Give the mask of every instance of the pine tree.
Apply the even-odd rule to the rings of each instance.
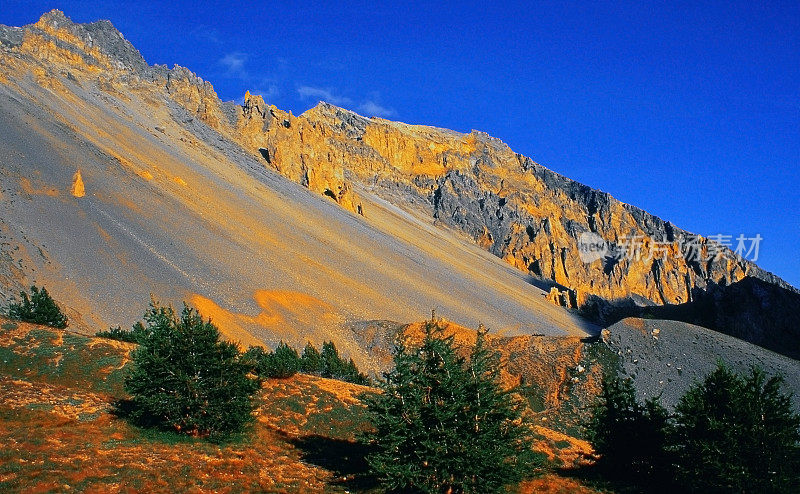
[[[262,377],[275,378],[287,378],[296,374],[300,368],[301,364],[300,358],[296,350],[285,343],[281,341],[276,348],[274,352],[266,354],[266,368]]]
[[[701,492],[795,492],[800,484],[800,417],[793,411],[790,396],[780,393],[781,377],[766,377],[763,372],[754,368],[748,377],[740,377],[721,363],[704,381],[691,388],[682,398],[676,408],[676,426],[673,440],[677,455],[679,477],[685,489]]]
[[[386,490],[434,492],[495,492],[535,472],[536,459],[531,449],[531,431],[528,424],[523,421],[521,404],[513,399],[510,391],[504,391],[499,383],[499,358],[485,347],[484,336],[482,331],[468,361],[456,353],[452,337],[445,337],[437,324],[430,322],[426,327],[426,335],[420,347],[410,349],[399,343],[394,354],[394,369],[385,375],[379,385],[383,392],[366,399],[374,430],[366,436],[377,450],[367,458],[371,468],[381,479]]]
[[[319,374],[322,370],[322,358],[318,350],[308,341],[302,353],[301,362],[301,371],[310,374]]]
[[[667,450],[667,440],[670,429],[670,415],[659,403],[657,399],[647,400],[643,406],[637,401],[632,381],[606,375],[602,383],[602,389],[591,420],[588,426],[588,435],[599,458],[597,466],[607,478],[624,481],[628,483],[639,484],[646,479],[651,483],[651,490],[668,487],[665,483],[670,478],[669,471],[670,462]]]
[[[68,323],[68,318],[63,313],[44,287],[40,289],[35,286],[31,286],[31,296],[24,292],[20,292],[21,301],[17,303],[11,303],[8,308],[7,313],[9,318],[32,323],[50,326],[61,329],[65,328]]]
[[[185,305],[179,318],[171,307],[162,307],[153,302],[144,318],[147,324],[139,348],[133,352],[133,369],[125,379],[125,388],[132,397],[131,418],[139,424],[165,428],[196,436],[221,436],[240,431],[249,420],[254,406],[253,395],[259,387],[259,381],[248,376],[248,365],[242,361],[237,347],[232,343],[220,341],[219,331],[209,320],[205,321],[197,312]]]

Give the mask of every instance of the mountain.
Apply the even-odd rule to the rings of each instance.
[[[0,490],[261,490],[283,492],[364,491],[364,446],[354,440],[368,426],[361,395],[374,389],[306,375],[264,381],[252,429],[239,441],[221,445],[135,428],[122,419],[114,404],[128,397],[121,386],[135,345],[91,336],[113,325],[128,326],[139,319],[151,298],[171,304],[190,303],[241,346],[334,341],[342,353],[373,375],[389,369],[396,345],[417,343],[424,333],[423,319],[435,318],[464,353],[476,341],[479,323],[491,328],[485,342],[502,357],[501,381],[525,401],[536,435],[535,449],[549,458],[549,472],[518,487],[521,492],[596,492],[580,471],[595,458],[583,429],[607,374],[629,377],[641,399],[659,396],[667,409],[721,360],[738,373],[756,364],[771,375],[782,374],[796,410],[800,410],[800,291],[716,243],[547,169],[483,132],[466,133],[370,118],[323,102],[296,117],[247,92],[241,104],[220,101],[212,85],[183,67],[151,66],[108,20],[78,25],[54,9],[33,25],[0,29],[0,306],[31,284],[45,285],[71,319],[65,331],[0,318],[0,436],[8,447],[0,455]],[[665,251],[654,259],[619,256],[630,238]]]
[[[29,283],[43,283],[66,307],[75,328],[90,333],[117,323],[126,326],[139,318],[151,295],[165,302],[188,301],[219,323],[229,337],[246,345],[283,339],[298,345],[330,339],[368,368],[368,357],[356,346],[347,325],[353,321],[388,319],[400,321],[422,320],[432,309],[472,328],[483,320],[495,330],[515,334],[538,332],[584,335],[599,329],[582,318],[549,304],[527,276],[452,232],[435,227],[432,220],[367,193],[356,197],[340,168],[309,173],[307,187],[289,180],[290,170],[274,168],[255,147],[244,144],[253,134],[234,132],[233,123],[254,125],[254,96],[245,107],[220,103],[210,86],[185,69],[146,65],[136,50],[107,22],[75,25],[55,10],[30,27],[0,29],[3,49],[0,53],[0,125],[4,130],[0,148],[3,212],[0,216],[2,291],[6,298]],[[335,190],[336,203],[322,193]],[[350,210],[361,204],[365,217]],[[287,114],[287,125],[301,125]]]
[[[43,282],[64,301],[79,328],[131,323],[149,296],[173,302],[185,299],[221,324],[229,337],[245,343],[331,339],[374,369],[379,365],[355,341],[351,327],[360,321],[384,319],[407,322],[422,319],[432,307],[459,324],[474,328],[481,322],[506,335],[538,333],[579,335],[596,334],[614,315],[613,307],[691,304],[709,290],[754,278],[793,296],[798,290],[724,247],[587,186],[564,177],[516,153],[499,140],[476,130],[468,134],[362,116],[322,102],[298,117],[267,104],[260,95],[246,94],[242,105],[220,101],[211,84],[182,67],[151,66],[107,20],[79,25],[53,10],[28,27],[0,27],[0,122],[5,131],[0,147],[3,214],[0,232],[4,239],[0,269],[4,297],[31,281]],[[788,296],[769,321],[756,320],[754,332],[774,331],[797,340],[795,298]],[[649,259],[612,255],[635,237],[645,250],[659,245],[665,255]],[[602,254],[584,262],[581,251],[588,239],[603,248]],[[692,244],[696,257],[681,249]]]

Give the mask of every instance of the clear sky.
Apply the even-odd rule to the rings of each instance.
[[[758,264],[800,287],[800,1],[534,2],[436,5],[432,2],[325,1],[321,2],[208,2],[175,0],[168,2],[27,1],[3,0],[0,6],[0,24],[19,25],[35,22],[43,11],[58,7],[78,22],[109,18],[151,63],[182,64],[213,83],[222,99],[240,100],[246,90],[262,94],[267,101],[298,115],[321,99],[365,114],[465,131],[480,129],[507,142],[513,149],[561,173],[649,211],[685,229],[705,235],[762,236]]]

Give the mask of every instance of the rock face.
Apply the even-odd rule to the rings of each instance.
[[[566,294],[555,297],[563,306],[582,306],[592,294],[608,300],[631,298],[659,304],[690,302],[694,288],[704,289],[710,283],[734,283],[749,275],[786,287],[785,283],[725,248],[713,259],[716,246],[641,210],[616,200],[611,196],[561,176],[514,152],[500,141],[478,131],[467,134],[365,118],[326,104],[321,104],[297,118],[294,140],[307,144],[285,164],[286,155],[276,157],[274,166],[284,170],[303,165],[305,174],[341,167],[340,175],[393,201],[428,212],[443,225],[462,231],[476,243],[521,270],[557,285]],[[641,258],[605,256],[586,263],[580,255],[580,240],[590,233],[604,241],[612,252],[630,239],[640,239]],[[271,128],[261,138],[262,145],[280,147]],[[276,132],[283,136],[293,131],[291,127]],[[307,128],[312,128],[315,140],[309,140]],[[647,253],[657,248],[658,254],[649,259]],[[693,245],[694,251],[680,248]]]
[[[0,27],[0,47],[17,57],[0,57],[0,83],[5,72],[24,70],[20,65],[26,56],[44,62],[33,74],[44,84],[57,84],[54,73],[65,73],[71,78],[104,80],[110,88],[163,91],[190,116],[235,142],[286,177],[332,199],[352,212],[369,215],[357,192],[365,189],[401,206],[426,213],[442,225],[461,232],[482,247],[550,288],[556,287],[551,299],[562,306],[583,307],[595,296],[608,301],[627,299],[642,304],[680,304],[692,301],[694,292],[718,284],[730,285],[750,276],[792,291],[790,285],[725,248],[587,186],[564,177],[516,153],[501,141],[477,130],[464,134],[442,129],[393,122],[377,118],[369,119],[323,102],[298,117],[265,103],[262,97],[247,93],[242,106],[221,102],[211,85],[183,67],[148,66],[134,47],[107,21],[76,25],[57,10],[44,15],[38,23],[22,28]],[[580,250],[587,237],[603,243],[604,254],[584,262]],[[630,244],[634,238],[643,256],[612,255]]]
[[[644,317],[648,319],[667,319],[702,326],[758,345],[789,357],[800,360],[800,327],[797,322],[800,303],[800,294],[752,277],[748,277],[730,285],[712,284],[704,290],[695,289],[692,301],[684,304],[665,306],[643,307],[632,305],[615,307],[608,312],[614,321],[629,317]]]

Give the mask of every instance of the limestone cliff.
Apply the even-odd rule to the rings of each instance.
[[[463,232],[482,247],[536,278],[557,284],[555,302],[573,307],[585,306],[593,294],[607,300],[628,299],[661,304],[690,302],[693,290],[713,284],[732,284],[750,275],[787,288],[782,280],[730,251],[616,199],[610,195],[568,179],[512,151],[506,144],[479,131],[463,134],[447,130],[397,123],[375,118],[368,119],[323,102],[296,118],[272,107],[262,114],[261,126],[252,123],[253,98],[247,99],[233,136],[251,149],[261,149],[269,164],[287,176],[319,192],[329,194],[345,206],[363,212],[351,192],[351,183],[378,193],[390,201],[427,212],[439,222]],[[601,237],[613,251],[629,239],[639,239],[641,252],[660,249],[654,257],[605,256],[587,263],[579,256],[579,239],[588,232]],[[681,248],[691,244],[695,250]]]
[[[211,84],[182,67],[149,66],[138,52],[108,21],[75,25],[59,11],[51,11],[34,24],[22,28],[0,27],[0,83],[14,85],[8,74],[30,74],[44,85],[56,85],[65,77],[78,81],[95,81],[103,91],[164,96],[183,109],[183,117],[173,112],[175,119],[198,119],[222,138],[228,138],[288,178],[330,198],[355,213],[369,215],[357,192],[365,189],[403,207],[423,212],[444,226],[461,231],[474,242],[554,290],[550,299],[564,306],[581,307],[598,297],[607,300],[629,299],[639,303],[676,304],[691,302],[693,291],[713,285],[728,285],[752,276],[790,290],[795,290],[783,281],[723,247],[715,257],[718,246],[635,207],[620,202],[608,194],[570,180],[517,153],[497,139],[477,131],[466,134],[431,127],[411,125],[362,116],[322,102],[298,117],[267,104],[260,96],[247,93],[242,105],[221,102]],[[601,239],[612,253],[631,238],[641,239],[640,248],[646,252],[658,244],[662,254],[640,259],[606,255],[585,263],[579,254],[581,236]],[[694,252],[683,252],[681,244],[693,242]]]

